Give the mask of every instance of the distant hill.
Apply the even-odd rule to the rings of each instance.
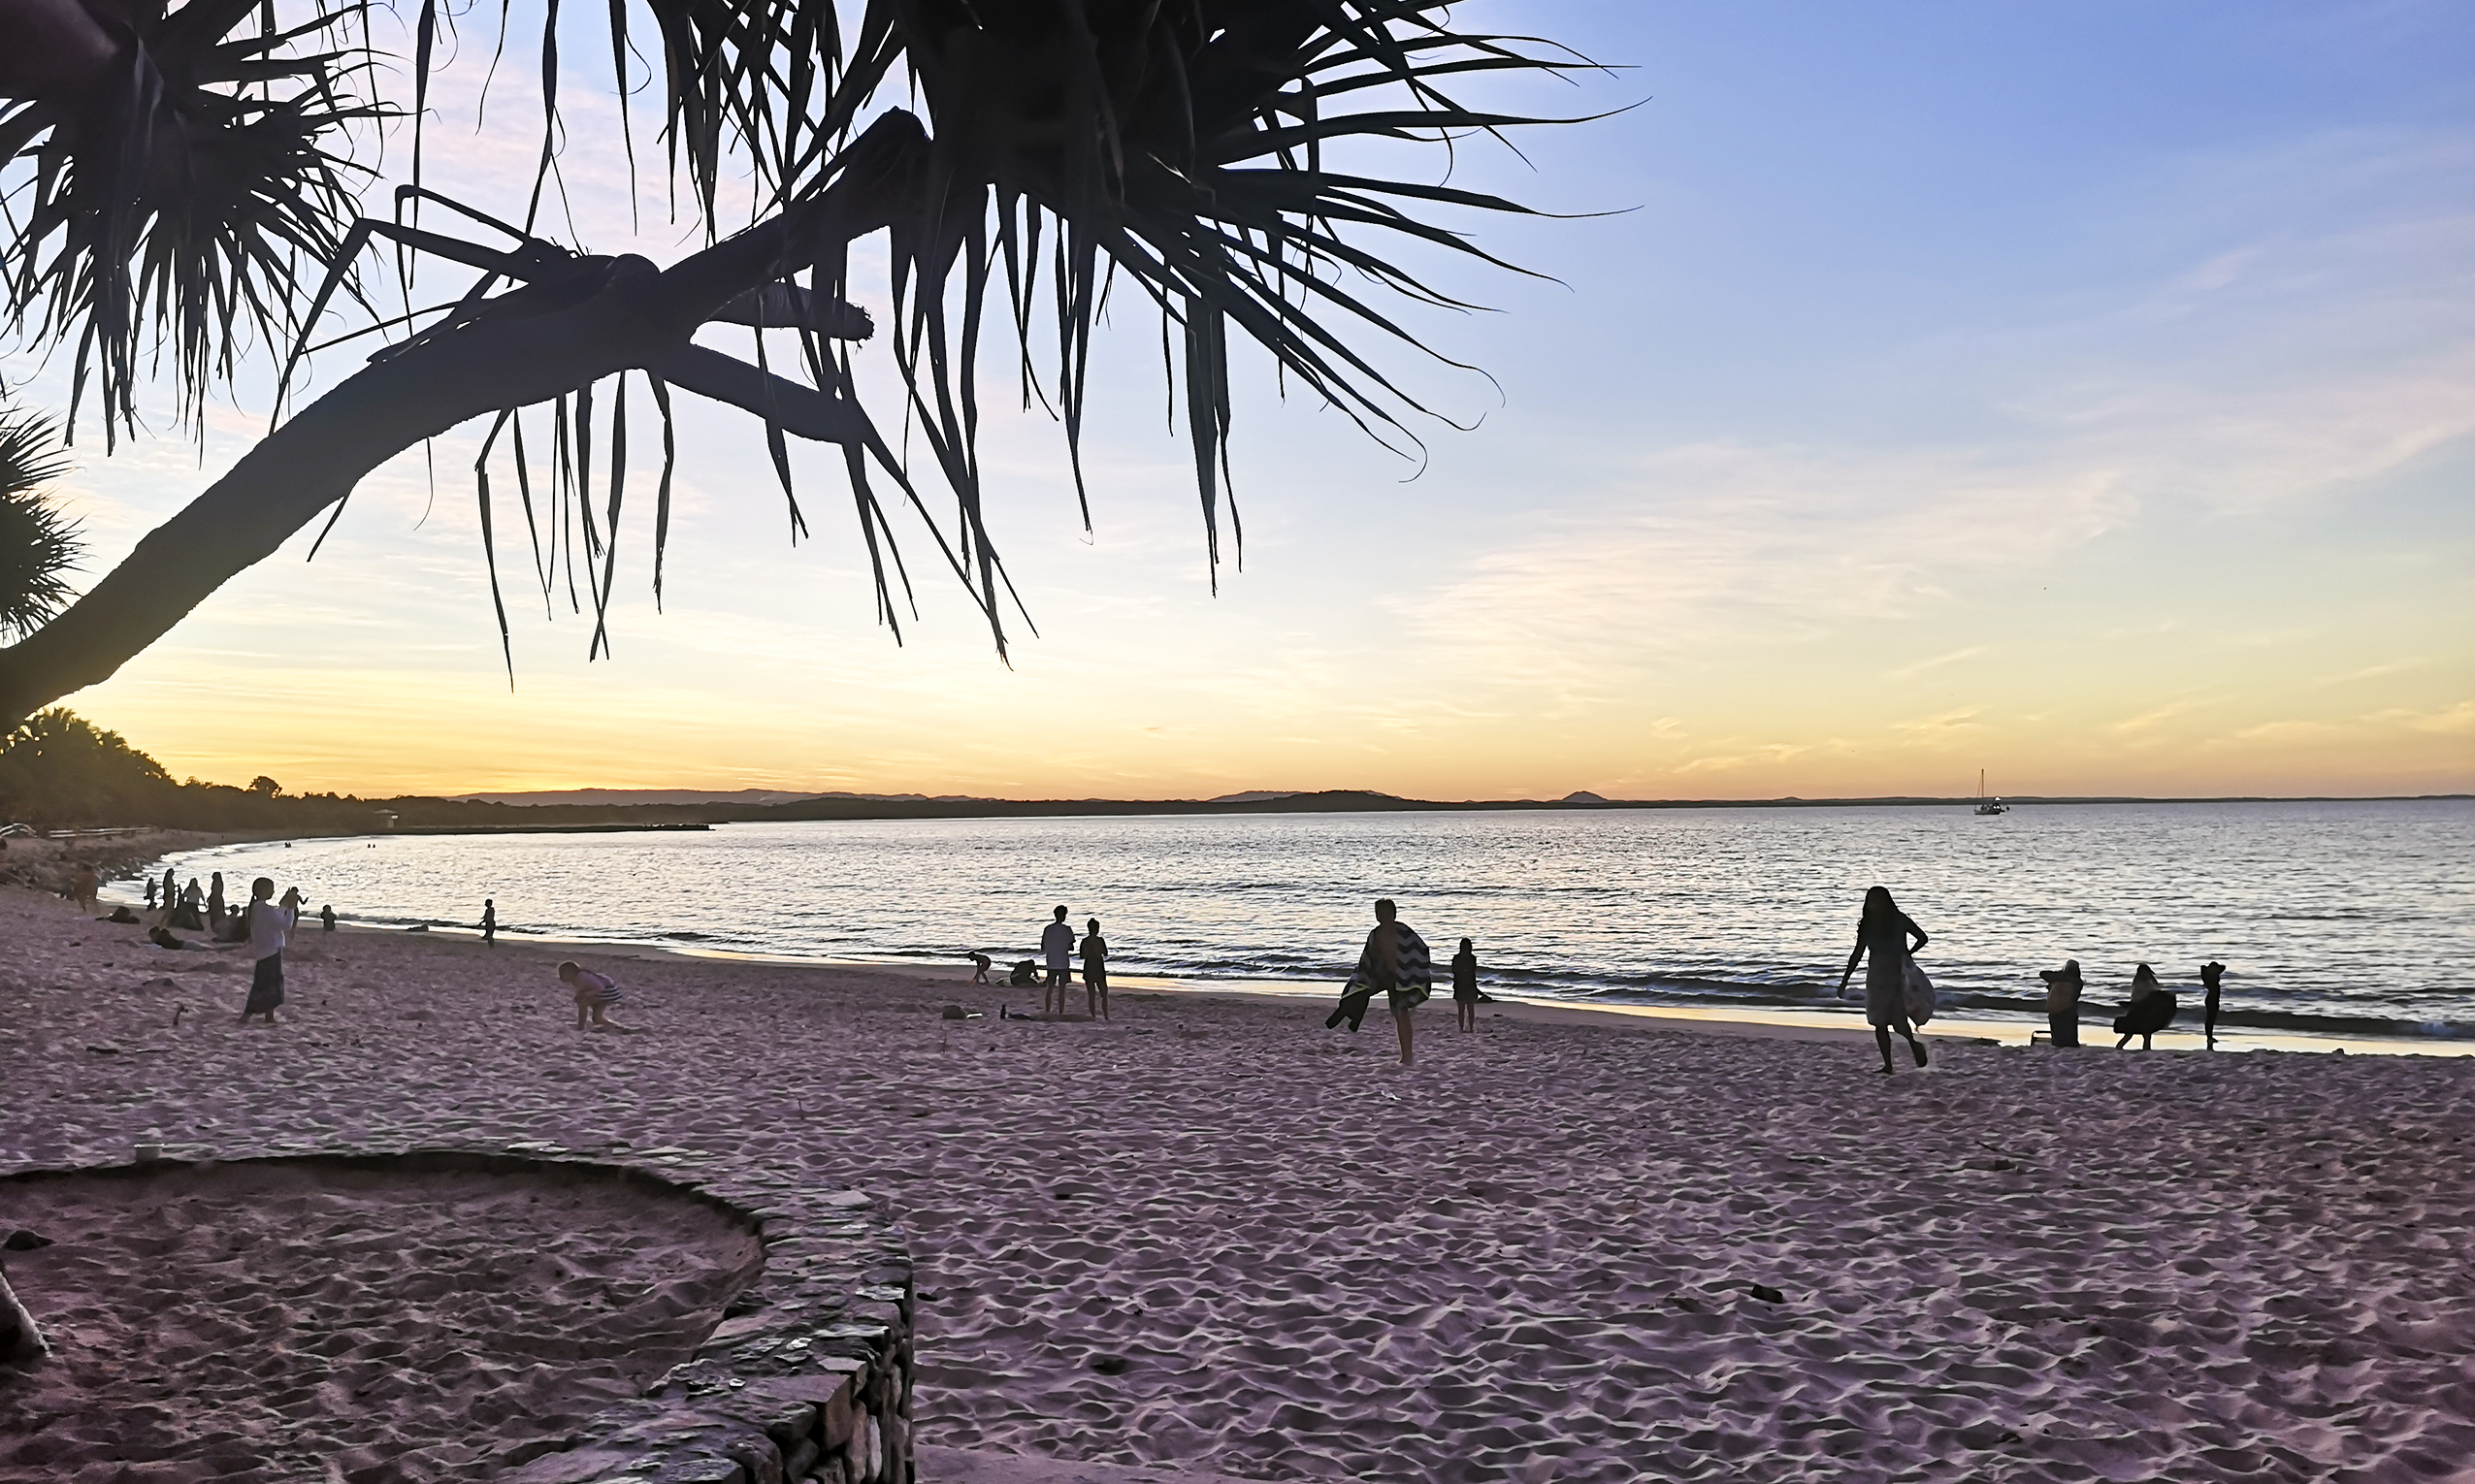
[[[458,801],[528,806],[730,805],[766,806],[823,796],[853,797],[895,797],[917,798],[921,795],[833,795],[751,789],[729,791],[681,790],[633,790],[589,788],[576,790],[485,792],[452,795]]]
[[[1254,790],[1218,795],[1203,802],[1218,804],[1254,803],[1295,797],[1304,790]]]

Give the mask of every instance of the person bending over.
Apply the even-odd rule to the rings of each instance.
[[[557,968],[558,978],[571,989],[578,1016],[577,1028],[628,1032],[635,1029],[608,1019],[606,1012],[625,996],[620,987],[610,977],[581,967],[573,961],[562,961]]]

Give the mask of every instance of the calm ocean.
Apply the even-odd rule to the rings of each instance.
[[[1204,980],[1340,980],[1353,960],[1374,896],[1390,894],[1441,957],[1472,936],[1491,991],[1570,1000],[1791,1006],[1821,1003],[1845,961],[1865,887],[1885,883],[1933,940],[1919,957],[1952,1007],[2033,1012],[2041,989],[2034,971],[2078,957],[2094,1007],[2117,1002],[2140,960],[2180,987],[2212,956],[2230,965],[2225,999],[2234,1024],[2475,1037],[2475,800],[2410,802],[2025,806],[1992,820],[1953,807],[1174,817],[737,824],[701,832],[485,836],[384,836],[226,847],[175,858],[180,875],[274,876],[358,924],[472,924],[488,895],[510,932],[820,958],[954,962],[974,948],[1005,960],[1030,955],[1053,904],[1103,919],[1119,972]]]

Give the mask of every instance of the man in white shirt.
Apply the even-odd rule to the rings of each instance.
[[[1076,933],[1067,921],[1068,910],[1058,905],[1054,911],[1054,919],[1044,930],[1041,941],[1046,962],[1046,977],[1043,1000],[1043,1012],[1065,1013],[1070,961],[1076,943]]]
[[[255,1015],[264,1014],[270,1026],[276,1022],[276,1011],[285,1000],[281,955],[289,931],[297,919],[297,909],[288,911],[274,901],[275,885],[270,878],[257,878],[252,885],[252,898],[246,912],[251,953],[255,963],[251,989],[240,1020],[244,1024]]]

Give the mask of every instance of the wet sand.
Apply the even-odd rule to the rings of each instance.
[[[227,1156],[350,1140],[541,1140],[809,1172],[877,1192],[905,1227],[920,1262],[918,1434],[925,1460],[995,1468],[1006,1452],[1087,1466],[1154,1466],[1136,1477],[1498,1480],[2475,1479],[2475,1066],[2464,1059],[2048,1049],[1941,1042],[1933,1073],[1879,1077],[1870,1043],[1826,1027],[1799,1039],[1637,1018],[1501,1013],[1460,1037],[1444,1003],[1421,1012],[1418,1067],[1393,1066],[1389,1026],[1326,1033],[1319,1001],[1122,991],[1111,1025],[997,1020],[1025,991],[869,971],[574,952],[619,977],[635,1035],[579,1033],[542,948],[406,933],[304,934],[282,1025],[236,1026],[247,966],[222,952],[166,953],[28,892],[0,893],[0,1168],[126,1158],[139,1134]],[[387,1459],[462,1446],[486,1460],[549,1402],[511,1395],[505,1414],[417,1419],[307,1384],[281,1421],[354,1453],[354,1480],[389,1478]],[[594,1307],[552,1283],[538,1324],[573,1339]],[[144,1380],[172,1412],[210,1406],[179,1367]],[[119,1478],[104,1452],[45,1458],[51,1479]],[[9,1253],[36,1316],[75,1307]],[[107,1346],[80,1386],[124,1384]],[[291,1269],[345,1263],[306,1241]],[[26,1474],[0,1438],[0,1478]],[[951,1023],[947,1002],[990,1014]]]

